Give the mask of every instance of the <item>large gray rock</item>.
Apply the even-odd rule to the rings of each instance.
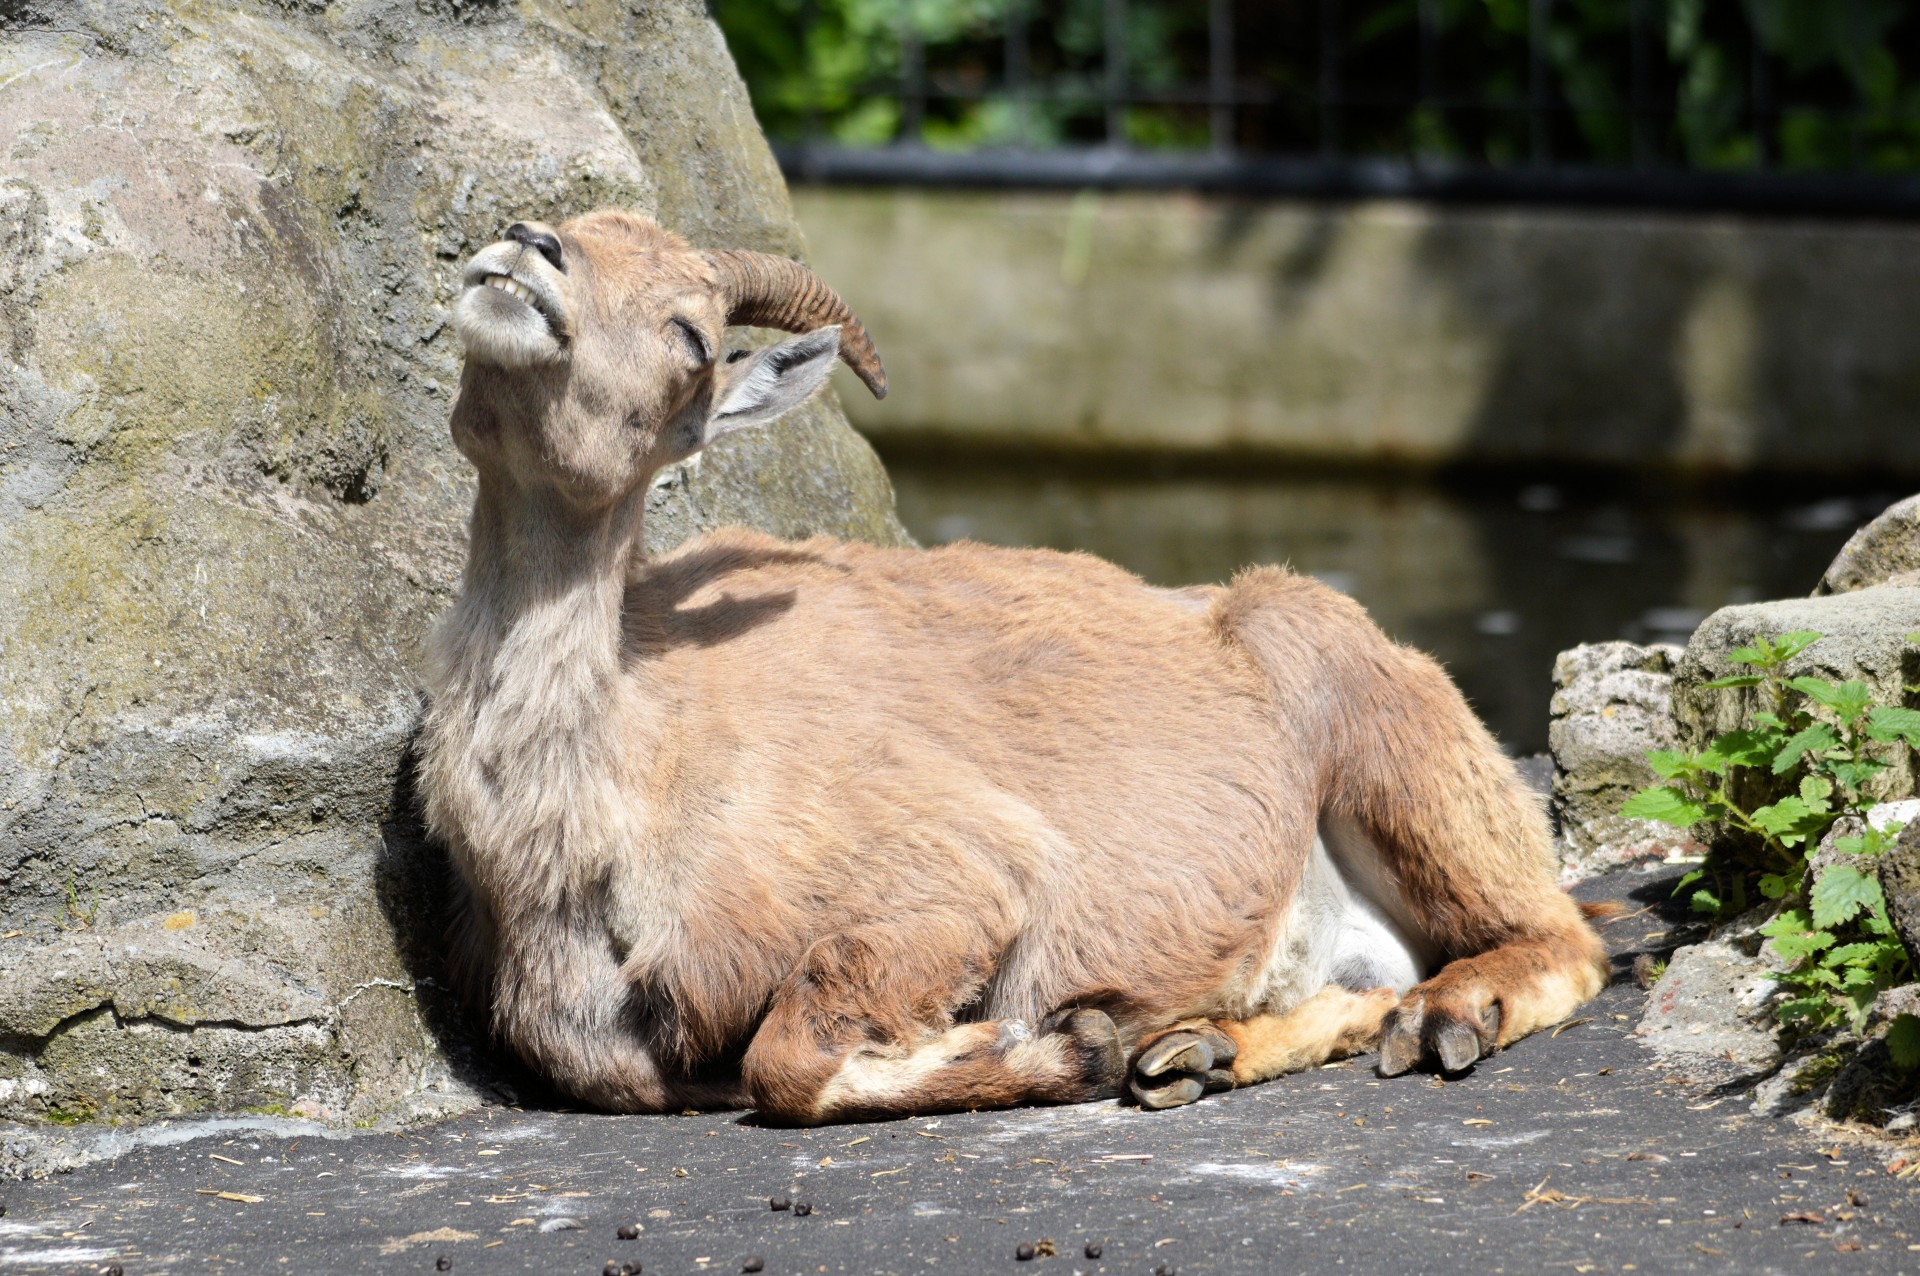
[[[1883,855],[1878,866],[1878,875],[1891,919],[1909,955],[1920,970],[1920,818],[1916,818],[1905,827],[1893,848]]]
[[[1703,683],[1747,670],[1727,663],[1727,655],[1761,637],[1773,638],[1794,631],[1817,631],[1825,636],[1793,659],[1786,672],[1791,676],[1816,676],[1836,682],[1857,679],[1867,683],[1877,705],[1910,705],[1915,698],[1904,689],[1920,680],[1920,648],[1906,638],[1920,629],[1920,587],[1881,585],[1841,594],[1734,606],[1715,612],[1696,630],[1674,674],[1673,707],[1682,746],[1697,749],[1716,735],[1751,725],[1751,714],[1762,706],[1758,689],[1707,688]],[[1907,798],[1915,793],[1913,758],[1907,749],[1888,749],[1893,766],[1869,785],[1869,797],[1882,800]],[[1768,796],[1754,791],[1743,796],[1756,802]],[[1749,775],[1748,783],[1763,784],[1769,778]]]
[[[1664,856],[1677,849],[1694,850],[1685,832],[1666,824],[1621,818],[1618,808],[1635,793],[1659,781],[1645,760],[1649,751],[1676,748],[1677,734],[1670,708],[1672,673],[1681,654],[1679,647],[1611,642],[1578,647],[1560,654],[1555,663],[1549,741],[1553,759],[1552,797],[1561,822],[1563,882],[1578,881],[1639,859]]]
[[[134,1118],[211,1108],[281,1108],[355,1122],[472,1100],[474,1073],[455,1049],[462,1023],[432,1001],[439,864],[414,834],[401,763],[419,708],[414,671],[423,629],[448,600],[462,557],[470,479],[445,430],[458,356],[446,314],[462,257],[519,216],[555,218],[605,203],[641,207],[700,243],[800,252],[785,193],[718,32],[697,0],[270,3],[264,0],[26,0],[0,26],[0,643],[0,1119]],[[659,547],[721,522],[900,541],[885,472],[829,399],[665,476],[650,502],[649,544]]]
[[[1844,593],[1888,583],[1920,584],[1920,494],[1895,503],[1852,535],[1828,568],[1814,592],[1816,596]]]

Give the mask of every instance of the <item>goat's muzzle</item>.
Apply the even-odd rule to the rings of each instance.
[[[455,306],[455,323],[470,356],[509,367],[522,367],[564,359],[570,332],[566,307],[555,282],[559,275],[538,245],[519,238],[493,244],[475,254],[463,271],[463,291]]]

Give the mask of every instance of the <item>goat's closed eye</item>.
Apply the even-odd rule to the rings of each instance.
[[[689,321],[675,316],[670,322],[687,347],[689,353],[697,366],[704,366],[712,362],[713,356],[712,348],[705,334]]]

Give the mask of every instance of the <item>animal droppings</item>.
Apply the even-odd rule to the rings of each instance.
[[[1167,1264],[1160,1264],[1154,1270],[1154,1276],[1177,1276],[1177,1272],[1175,1268]]]
[[[1036,1254],[1033,1245],[1024,1242],[1017,1245],[1015,1252],[1015,1259],[1023,1262],[1032,1260]]]
[[[1083,1252],[1085,1257],[1091,1260],[1098,1260],[1103,1254],[1103,1247],[1098,1243],[1089,1242],[1084,1247]]]
[[[782,1196],[777,1196],[769,1199],[769,1206],[772,1211],[780,1212],[790,1210],[793,1204],[789,1198]]]
[[[120,1263],[110,1263],[104,1270],[103,1276],[124,1276],[124,1269]]]
[[[625,1223],[618,1227],[616,1233],[617,1238],[623,1240],[636,1240],[640,1234],[640,1229],[635,1224]]]
[[[764,1268],[764,1260],[758,1256],[749,1256],[743,1260],[741,1269],[743,1273],[761,1273]]]
[[[802,1217],[809,1216],[812,1212],[812,1206],[808,1203],[804,1202],[800,1202],[793,1205],[792,1211],[796,1217]]]
[[[446,1272],[451,1271],[454,1265],[453,1261],[451,1257],[443,1254],[438,1256],[435,1261],[435,1270],[441,1272]]]

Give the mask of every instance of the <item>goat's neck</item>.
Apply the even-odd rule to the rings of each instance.
[[[621,605],[625,575],[639,535],[642,500],[637,496],[602,510],[580,511],[545,493],[482,479],[471,519],[469,557],[456,607],[435,637],[436,674],[446,682],[438,690],[487,698],[514,692],[514,680],[506,675],[537,667],[565,669],[596,678],[611,678],[618,668]]]
[[[583,511],[548,494],[483,477],[476,497],[468,562],[459,599],[432,639],[431,669],[434,697],[423,749],[423,778],[428,818],[490,895],[548,900],[597,875],[620,844],[632,815],[616,789],[619,768],[621,620],[625,574],[639,541],[644,491],[604,509]]]

